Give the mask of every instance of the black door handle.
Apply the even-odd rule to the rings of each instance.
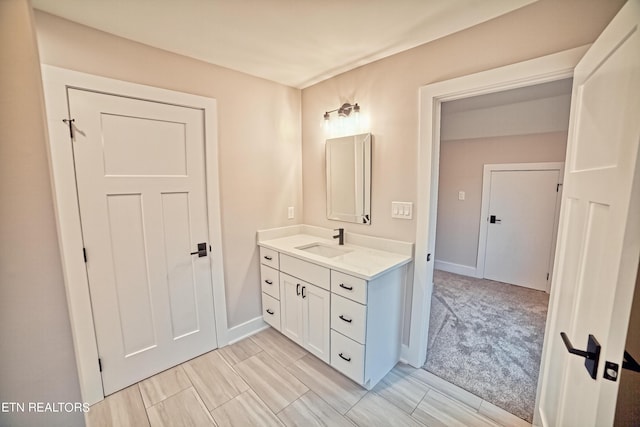
[[[303,299],[306,298],[305,292],[306,286],[303,286],[302,289],[302,297]]]
[[[191,252],[190,255],[194,255],[197,254],[199,258],[200,257],[204,257],[207,256],[207,250],[206,243],[199,243],[198,242],[197,247],[198,250],[194,252]]]
[[[590,334],[588,338],[587,351],[575,349],[566,334],[567,333],[561,332],[560,335],[569,353],[577,355],[585,358],[585,367],[593,379],[595,380],[597,376],[597,371],[601,347],[600,345],[594,336]]]
[[[622,366],[623,369],[627,369],[636,372],[640,372],[640,365],[625,349],[624,354]]]
[[[300,296],[300,286],[302,286],[298,283],[296,286],[296,292],[297,296]]]
[[[495,215],[491,215],[489,219],[489,222],[493,224],[496,223],[501,223],[501,219],[496,218],[496,216]]]

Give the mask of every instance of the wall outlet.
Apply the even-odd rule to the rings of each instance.
[[[459,191],[458,194],[458,200],[463,201],[465,200],[466,195],[464,191]]]
[[[288,219],[294,219],[295,216],[294,211],[294,207],[288,207]]]
[[[412,219],[412,212],[413,202],[397,202],[393,201],[392,204],[392,218],[407,219]]]

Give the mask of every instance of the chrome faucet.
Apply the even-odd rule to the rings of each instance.
[[[334,229],[334,231],[338,231],[338,235],[334,235],[333,237],[334,239],[337,238],[339,239],[339,245],[344,245],[344,228],[337,228],[339,229]]]

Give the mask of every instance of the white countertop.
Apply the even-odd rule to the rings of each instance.
[[[403,254],[349,244],[339,246],[337,241],[309,234],[296,234],[283,237],[259,241],[258,245],[319,265],[367,280],[371,280],[393,269],[406,264],[412,261],[412,257]],[[325,246],[333,246],[350,251],[334,257],[326,257],[299,249],[298,247],[310,245],[314,243],[319,243]]]

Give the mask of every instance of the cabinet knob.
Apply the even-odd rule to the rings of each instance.
[[[339,353],[339,357],[348,362],[352,361],[351,360],[351,358],[349,357],[342,356],[344,355],[341,353]]]
[[[339,318],[344,321],[348,323],[352,323],[352,319],[348,319],[346,318],[342,315],[340,315]]]
[[[339,283],[341,284],[339,286],[344,289],[351,291],[353,290],[353,287],[347,286],[343,283]]]

